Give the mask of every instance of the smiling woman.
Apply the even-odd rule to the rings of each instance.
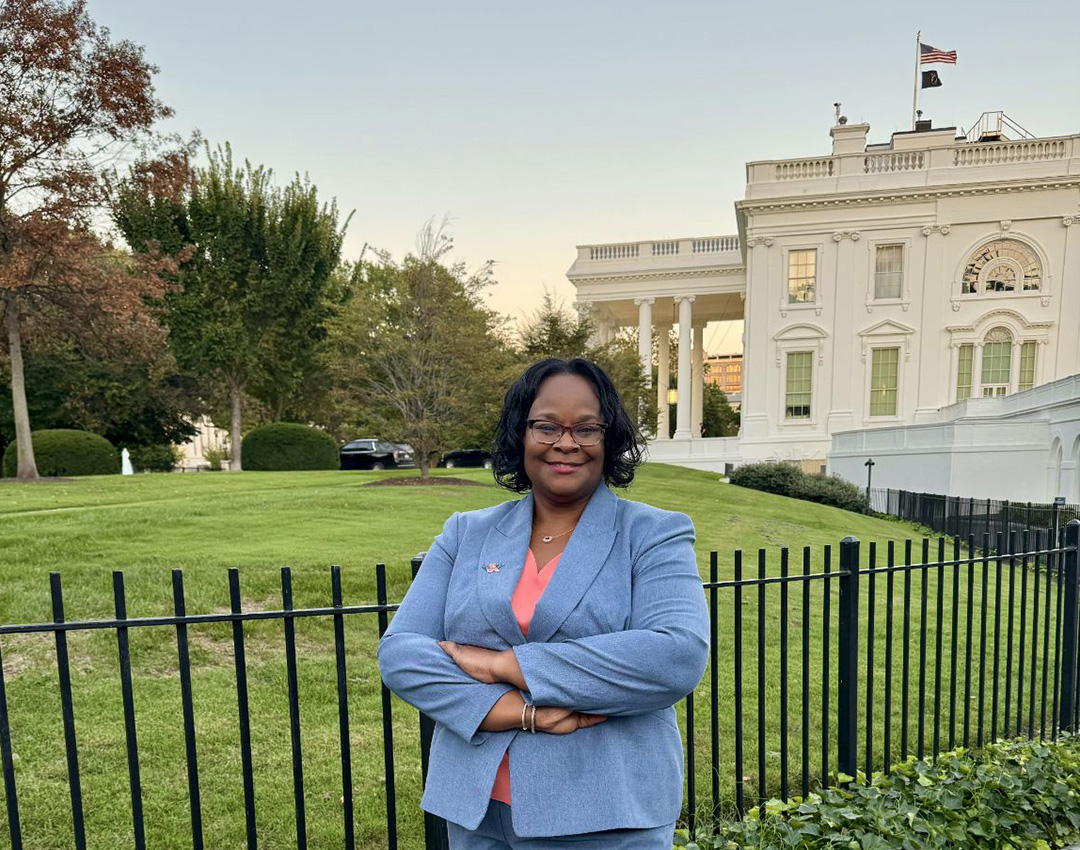
[[[628,486],[641,459],[641,441],[607,373],[589,361],[549,359],[532,365],[507,392],[496,439],[495,476],[501,485],[527,496],[489,509],[452,515],[433,545],[379,648],[379,665],[388,687],[437,721],[422,807],[448,820],[452,850],[557,850],[562,847],[657,850],[670,848],[682,797],[682,748],[673,705],[697,685],[706,664],[708,617],[693,550],[694,528],[688,517],[615,497],[609,486]]]

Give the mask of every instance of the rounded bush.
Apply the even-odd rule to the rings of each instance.
[[[837,476],[820,476],[808,474],[794,464],[781,462],[777,463],[765,462],[738,466],[729,477],[730,482],[735,485],[828,505],[855,512],[866,513],[869,507],[865,493],[859,486]]]
[[[178,465],[180,458],[180,453],[178,448],[169,444],[161,444],[157,445],[129,447],[129,454],[133,469],[138,472],[170,472]]]
[[[337,444],[331,436],[313,427],[290,423],[274,423],[256,428],[243,439],[241,453],[243,469],[255,471],[334,470],[339,469],[339,457]]]
[[[735,468],[729,476],[730,483],[739,486],[787,496],[795,496],[795,491],[804,475],[800,468],[794,464],[781,462],[764,462],[741,465]]]
[[[32,442],[38,474],[47,477],[65,477],[119,474],[121,470],[120,453],[109,441],[98,435],[84,431],[65,429],[32,431]],[[13,477],[17,474],[17,444],[13,441],[6,449],[3,460],[4,476]]]

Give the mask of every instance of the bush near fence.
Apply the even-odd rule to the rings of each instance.
[[[980,850],[991,847],[1043,850],[1080,841],[1080,739],[1066,735],[1057,741],[999,741],[973,751],[958,750],[940,755],[934,763],[911,760],[895,766],[889,775],[876,775],[871,783],[827,788],[803,798],[773,799],[751,811],[744,820],[724,825],[719,831],[690,837],[686,829],[678,832],[674,848],[689,850],[752,848],[759,850],[815,850],[823,846],[857,848],[861,850]]]
[[[784,462],[777,463],[766,462],[738,466],[729,476],[730,483],[740,486],[780,495],[828,505],[855,512],[865,513],[869,506],[865,492],[856,485],[837,476],[822,476],[808,474],[795,464]]]
[[[38,474],[47,477],[59,477],[120,474],[121,462],[119,452],[107,439],[90,432],[68,429],[45,429],[32,432],[32,443]],[[3,466],[5,476],[14,477],[17,472],[17,444],[13,441],[7,448],[4,455]]]

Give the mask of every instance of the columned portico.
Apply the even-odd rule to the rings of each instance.
[[[702,436],[703,414],[704,376],[704,322],[696,319],[693,326],[692,373],[691,424],[692,436],[697,437]]]
[[[692,306],[696,296],[690,295],[683,295],[674,297],[678,310],[679,335],[678,340],[678,362],[677,383],[678,389],[676,419],[676,429],[673,439],[689,439],[694,436],[691,429],[692,421],[691,413],[693,392],[691,346]]]
[[[638,343],[639,356],[645,373],[646,385],[651,387],[652,355],[652,307],[655,302],[655,298],[647,297],[634,299],[634,303],[639,307],[639,320]]]

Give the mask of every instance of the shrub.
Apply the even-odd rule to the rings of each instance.
[[[170,472],[180,463],[182,456],[179,448],[169,444],[129,447],[129,454],[133,469],[138,472]]]
[[[340,468],[338,448],[334,439],[323,431],[305,425],[288,423],[275,423],[256,428],[243,439],[241,455],[244,468],[248,470],[265,471],[319,470]]]
[[[856,485],[837,476],[818,476],[808,474],[794,464],[782,462],[772,463],[766,462],[742,465],[736,468],[729,477],[730,482],[735,485],[824,504],[852,511],[865,513],[869,506],[864,492]]]
[[[50,477],[62,477],[119,474],[121,470],[120,454],[114,446],[101,436],[89,432],[66,429],[32,431],[32,444],[39,475]],[[17,445],[13,441],[4,453],[3,464],[4,474],[9,477],[17,475]]]
[[[857,850],[980,850],[994,848],[1043,850],[1068,845],[1080,839],[1080,740],[1067,735],[1055,742],[1018,740],[993,743],[974,751],[959,750],[941,755],[935,764],[910,760],[895,766],[889,776],[875,774],[870,784],[854,783],[846,788],[831,788],[789,801],[771,800],[749,812],[745,820],[723,825],[717,834],[697,835],[692,843],[684,830],[677,832],[675,848],[781,850],[816,850],[823,847]]]
[[[218,449],[212,448],[206,448],[203,452],[204,459],[208,462],[210,471],[222,471],[222,463],[229,455],[228,451],[223,448]]]

